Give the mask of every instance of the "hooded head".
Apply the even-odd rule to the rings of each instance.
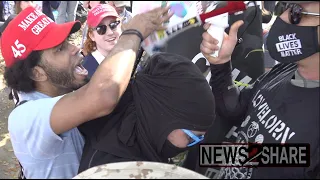
[[[200,143],[197,139],[202,139],[206,132],[213,122],[215,117],[215,103],[213,94],[205,78],[197,66],[188,59],[178,55],[164,53],[160,53],[151,57],[148,64],[143,71],[136,75],[135,84],[133,91],[134,95],[139,95],[139,101],[135,101],[138,115],[144,118],[139,118],[139,126],[144,132],[149,142],[161,158],[168,158],[173,157],[195,144],[194,142]]]
[[[99,150],[127,159],[164,162],[169,158],[176,156],[202,140],[206,132],[215,120],[215,100],[208,83],[197,66],[188,59],[178,55],[164,53],[160,53],[153,56],[149,59],[145,68],[138,72],[122,98],[118,106],[111,116],[111,119],[107,120],[111,129],[103,128],[98,136],[98,142],[93,146]],[[112,122],[118,123],[117,128]],[[132,99],[126,98],[132,95]]]

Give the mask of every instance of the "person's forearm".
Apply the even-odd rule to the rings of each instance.
[[[215,65],[211,65],[211,70],[212,76],[210,80],[210,84],[216,101],[217,109],[217,113],[222,117],[229,119],[241,119],[245,115],[249,99],[251,89],[245,89],[240,93],[239,89],[235,86],[232,80],[232,71],[231,62],[228,62],[224,64]]]
[[[88,84],[87,92],[90,96],[94,95],[96,100],[97,100],[96,107],[98,111],[102,109],[102,115],[110,114],[115,107],[126,89],[128,84],[130,80],[136,58],[137,52],[140,46],[140,38],[135,35],[125,35],[120,37],[117,44],[112,50],[102,63],[101,63]]]

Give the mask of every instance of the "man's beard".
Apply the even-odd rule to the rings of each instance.
[[[80,88],[89,82],[89,77],[85,78],[84,82],[77,84],[73,82],[76,80],[76,79],[73,73],[73,71],[63,70],[59,70],[55,68],[46,66],[44,67],[43,67],[49,79],[53,85],[60,89],[63,89],[63,91],[71,92]]]

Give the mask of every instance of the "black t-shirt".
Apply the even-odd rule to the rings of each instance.
[[[210,178],[225,178],[229,179],[242,178],[316,178],[320,171],[320,163],[319,156],[320,152],[319,145],[319,131],[320,127],[319,120],[319,88],[303,88],[292,85],[291,80],[296,69],[294,64],[290,65],[280,64],[275,67],[259,81],[251,92],[252,94],[250,99],[247,99],[248,105],[244,120],[240,118],[240,122],[233,122],[234,126],[229,125],[230,131],[225,133],[225,137],[220,138],[211,136],[221,134],[219,125],[233,124],[229,122],[216,122],[211,129],[209,137],[205,142],[212,143],[221,143],[222,141],[246,143],[248,142],[271,143],[309,143],[311,149],[310,153],[311,157],[311,162],[310,167],[306,168],[237,168],[206,168],[202,168],[198,167],[198,154],[192,151],[193,161],[188,159],[185,166],[191,169],[193,168],[198,172]],[[193,163],[196,167],[189,166]]]

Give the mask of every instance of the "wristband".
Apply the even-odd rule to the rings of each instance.
[[[142,35],[138,30],[134,29],[128,29],[124,31],[123,31],[121,35],[122,36],[123,35],[127,35],[125,34],[129,35],[128,34],[130,35],[133,34],[138,36],[139,37],[141,41],[140,40],[140,44],[144,39]]]

